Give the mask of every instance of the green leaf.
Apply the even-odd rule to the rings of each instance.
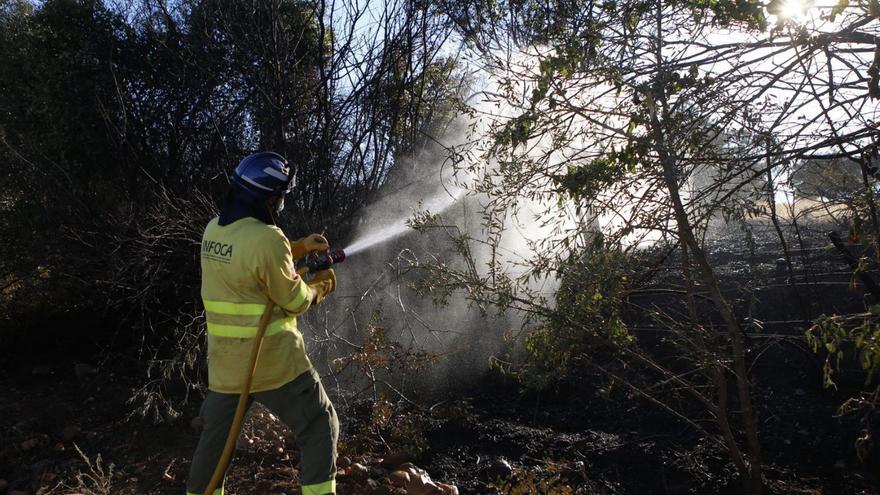
[[[637,125],[637,123],[635,119],[630,119],[629,123],[626,130],[626,134],[627,136],[631,136]]]
[[[830,20],[833,22],[836,16],[844,11],[849,5],[849,0],[839,0],[838,4],[833,7],[830,13]]]

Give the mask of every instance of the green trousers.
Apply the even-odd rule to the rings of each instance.
[[[302,455],[300,474],[303,495],[322,495],[335,492],[336,448],[339,427],[336,413],[320,381],[320,377],[314,369],[310,369],[285,385],[273,390],[251,393],[251,402],[255,400],[264,405],[284,422],[294,433]],[[239,395],[209,391],[201,409],[204,427],[191,464],[186,487],[188,495],[202,494],[208,484],[220,457],[234,417]],[[224,490],[220,488],[214,493],[222,495]]]

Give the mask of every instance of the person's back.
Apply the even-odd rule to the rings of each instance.
[[[294,273],[289,243],[280,229],[263,223],[252,217],[242,218],[228,225],[219,226],[219,216],[209,223],[203,236],[201,252],[202,280],[201,293],[206,313],[208,342],[209,390],[237,394],[242,388],[254,336],[267,302],[267,297],[277,303],[266,331],[259,362],[252,384],[252,391],[257,392],[280,387],[311,368],[296,321],[296,316],[308,309],[310,303],[308,286]]]
[[[273,153],[257,153],[242,160],[231,177],[232,187],[217,218],[212,219],[205,229],[201,246],[202,296],[207,322],[209,391],[201,410],[204,426],[191,466],[187,486],[187,495],[202,494],[207,487],[229,433],[239,396],[244,386],[250,354],[253,348],[260,320],[271,300],[274,306],[266,331],[252,385],[252,399],[264,404],[294,431],[303,454],[301,470],[302,492],[306,495],[335,493],[335,465],[338,424],[335,412],[306,354],[302,336],[297,327],[297,316],[335,290],[335,275],[331,269],[319,272],[307,283],[294,271],[294,259],[313,251],[323,251],[330,247],[322,236],[314,234],[291,244],[281,230],[274,225],[272,210],[283,208],[283,195],[291,188],[294,175],[283,158]],[[221,487],[214,494],[224,493]]]

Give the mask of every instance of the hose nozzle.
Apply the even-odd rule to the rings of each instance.
[[[332,265],[343,262],[347,256],[342,249],[335,249],[329,251],[310,254],[306,259],[306,265],[308,268],[309,272],[319,271],[328,269],[332,267]]]

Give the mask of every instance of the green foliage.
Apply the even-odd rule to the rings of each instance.
[[[874,305],[869,308],[869,314],[861,317],[829,316],[824,315],[817,319],[814,325],[806,333],[807,340],[813,352],[825,354],[822,377],[824,386],[837,388],[833,375],[839,373],[848,356],[867,374],[865,388],[872,386],[873,377],[880,367],[880,305]],[[880,386],[875,384],[872,391],[866,390],[847,399],[839,408],[837,412],[838,417],[852,416],[858,417],[862,426],[860,434],[854,441],[855,452],[863,462],[869,458],[877,431],[876,417],[880,408]]]
[[[825,387],[836,387],[833,377],[834,373],[840,370],[840,366],[846,355],[845,351],[851,347],[851,356],[867,374],[867,384],[871,383],[873,376],[880,368],[880,325],[876,319],[880,314],[880,305],[871,306],[871,315],[863,318],[860,324],[854,325],[844,317],[824,315],[817,319],[814,324],[806,333],[807,340],[813,351],[817,353],[821,352],[825,353],[825,360],[823,368],[823,383]]]
[[[849,0],[839,0],[838,2],[832,9],[829,16],[829,21],[834,22],[837,15],[841,14],[849,5]]]
[[[626,259],[623,253],[597,239],[596,243],[586,252],[573,256],[564,267],[561,285],[556,295],[556,306],[545,323],[527,333],[523,341],[526,358],[525,364],[515,372],[518,379],[528,387],[539,389],[547,388],[565,377],[570,367],[576,359],[601,349],[614,351],[630,344],[632,337],[622,317],[622,299],[627,289]]]
[[[767,21],[764,11],[764,3],[753,0],[710,0],[706,2],[687,1],[683,3],[691,8],[696,18],[702,14],[703,9],[707,8],[712,14],[712,23],[719,26],[728,26],[736,23],[745,25],[749,28],[762,31],[767,29]]]
[[[645,152],[645,148],[637,142],[632,142],[619,151],[613,149],[605,155],[582,165],[569,165],[566,173],[553,176],[559,192],[566,194],[577,200],[584,199],[588,200],[593,198],[599,193],[623,179],[626,174],[634,173],[641,160],[641,155]],[[631,125],[638,121],[634,118]]]
[[[531,112],[526,112],[517,117],[512,119],[501,129],[495,135],[495,145],[500,149],[506,147],[514,148],[525,144],[530,137],[532,128],[536,125],[537,115]]]

